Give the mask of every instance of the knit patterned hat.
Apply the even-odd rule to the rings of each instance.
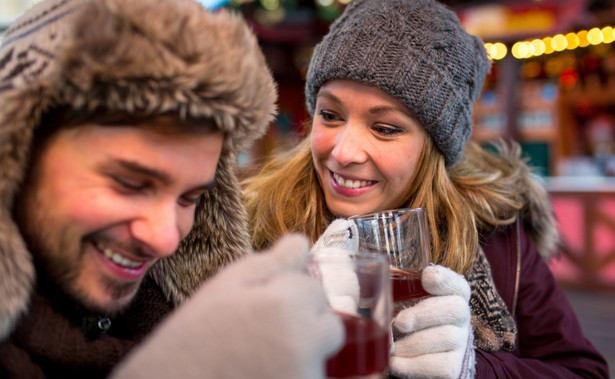
[[[331,26],[329,32],[314,50],[307,75],[305,92],[308,111],[313,117],[318,90],[326,82],[333,79],[348,79],[376,86],[403,102],[418,118],[444,156],[448,168],[454,166],[461,157],[464,146],[472,131],[471,121],[474,101],[480,92],[490,65],[483,42],[465,31],[454,12],[434,0],[354,0]]]

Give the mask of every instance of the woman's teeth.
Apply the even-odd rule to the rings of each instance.
[[[101,246],[102,245],[97,244],[97,247],[103,252],[104,256],[116,264],[124,267],[131,268],[135,268],[141,266],[144,262],[136,262],[128,259],[124,257],[118,253],[109,248]]]
[[[343,187],[347,188],[351,188],[353,189],[358,188],[365,187],[374,183],[373,181],[354,180],[346,179],[342,178],[342,177],[335,173],[333,173],[333,177],[337,184]]]

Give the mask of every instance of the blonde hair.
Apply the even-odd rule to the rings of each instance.
[[[461,161],[451,169],[446,169],[444,157],[428,136],[415,177],[396,207],[422,207],[426,209],[427,220],[431,234],[431,261],[446,266],[460,273],[466,273],[477,258],[481,232],[499,226],[513,223],[525,203],[520,177],[525,175],[518,145],[508,146],[502,142],[495,143],[496,154],[486,151],[474,142],[468,142]],[[310,144],[311,140],[309,136],[289,152],[276,155],[263,166],[259,174],[244,181],[244,195],[249,216],[253,247],[258,250],[266,247],[284,234],[290,232],[299,232],[307,235],[314,243],[334,217],[328,210],[313,165]]]

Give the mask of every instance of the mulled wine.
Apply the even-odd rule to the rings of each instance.
[[[389,338],[387,330],[382,327],[372,320],[346,314],[340,314],[345,327],[346,337],[346,342],[343,348],[334,356],[327,361],[327,375],[331,377],[352,377],[384,372],[388,365],[389,351]]]
[[[393,297],[393,302],[403,302],[411,300],[416,300],[430,295],[424,289],[421,282],[421,278],[420,274],[416,274],[408,273],[400,274],[398,269],[397,273],[391,275],[391,282]]]

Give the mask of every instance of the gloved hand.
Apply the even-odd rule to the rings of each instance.
[[[320,279],[327,294],[330,306],[334,309],[338,311],[350,314],[356,313],[359,296],[359,285],[357,275],[352,269],[352,262],[348,257],[348,265],[341,264],[336,267],[330,267],[328,271],[319,272]],[[333,221],[315,243],[311,250],[312,254],[336,254],[342,257],[350,252],[354,252],[358,251],[358,234],[356,226],[354,222],[349,220],[340,218]]]
[[[432,295],[422,300],[415,305],[399,312],[394,320],[395,333],[400,335],[394,343],[394,352],[390,362],[390,368],[395,375],[406,378],[473,378],[475,371],[475,364],[472,327],[470,322],[471,314],[469,303],[471,292],[469,284],[464,277],[443,266],[434,265],[424,268],[422,275],[422,283],[425,290]]]
[[[333,221],[326,229],[313,246],[312,251],[320,250],[325,247],[336,247],[355,252],[358,251],[358,231],[355,223],[350,220],[340,218]]]
[[[309,249],[309,241],[302,236],[292,235],[280,240],[270,251],[248,256],[224,269],[206,283],[189,299],[172,314],[114,370],[113,378],[267,378],[320,378],[324,376],[326,358],[341,348],[344,337],[343,323],[327,306],[325,294],[320,284],[304,272]]]
[[[358,278],[354,268],[354,264],[349,254],[354,253],[340,248],[330,247],[325,247],[316,251],[312,248],[312,266],[310,270],[313,275],[319,279],[326,293],[329,304],[336,311],[356,316],[357,312],[360,293],[360,288]],[[324,264],[320,264],[318,257],[323,255],[328,256],[335,256],[334,263]]]

